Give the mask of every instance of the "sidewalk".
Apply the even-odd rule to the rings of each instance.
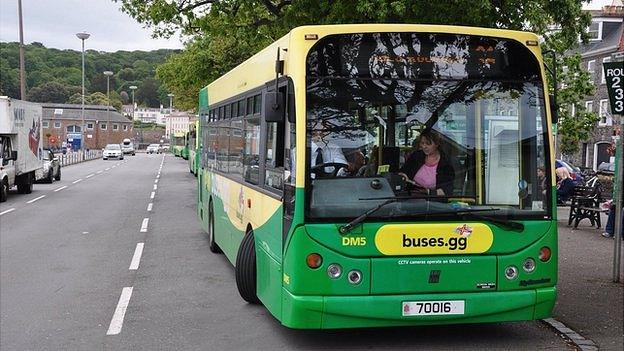
[[[554,313],[554,317],[586,338],[593,340],[601,350],[622,350],[624,344],[623,315],[624,284],[612,282],[614,240],[602,237],[606,216],[602,218],[603,227],[599,229],[591,227],[588,220],[584,220],[579,223],[578,229],[574,230],[567,224],[569,207],[559,207],[558,211],[559,239],[559,271],[558,298]],[[621,281],[624,276],[624,265],[621,265],[620,272]]]

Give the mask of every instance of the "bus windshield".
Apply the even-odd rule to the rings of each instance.
[[[487,216],[511,219],[544,219],[550,216],[550,161],[541,71],[537,59],[524,45],[512,40],[466,35],[419,33],[367,33],[329,36],[320,40],[308,54],[306,102],[307,136],[306,186],[307,190],[306,216],[312,220],[338,220],[356,217],[390,198],[406,198],[410,201],[394,201],[376,211],[370,218],[396,218],[401,221],[409,217],[448,218],[451,209],[466,208],[491,211]]]

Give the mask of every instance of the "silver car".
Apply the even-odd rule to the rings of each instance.
[[[61,179],[61,167],[59,158],[55,156],[51,150],[47,149],[43,149],[42,153],[43,165],[43,178],[38,181],[44,182],[51,183],[55,180],[60,181]]]
[[[157,153],[155,154],[160,154],[162,151],[161,146],[158,144],[149,144],[146,150],[147,153],[150,154]]]
[[[103,156],[103,160],[106,160],[110,158],[116,158],[121,160],[125,159],[120,145],[118,144],[108,144],[103,151],[102,158]]]

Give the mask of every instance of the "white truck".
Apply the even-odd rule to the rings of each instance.
[[[27,194],[32,192],[33,184],[43,167],[42,154],[42,108],[40,104],[8,98],[0,95],[0,202],[6,201],[9,190],[12,186],[17,186],[18,192]]]

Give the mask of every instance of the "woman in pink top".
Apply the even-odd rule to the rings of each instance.
[[[410,155],[401,169],[399,174],[409,183],[413,185],[417,190],[442,196],[451,196],[453,192],[454,170],[440,149],[440,138],[438,134],[430,129],[426,129],[421,134],[419,138],[419,150]]]

